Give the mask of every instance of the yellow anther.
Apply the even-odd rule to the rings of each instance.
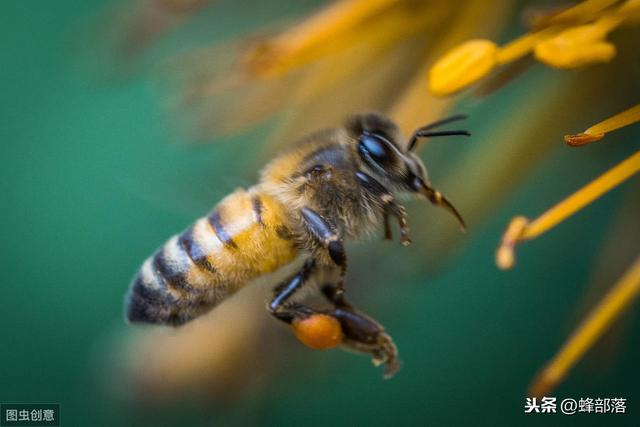
[[[429,75],[429,91],[435,95],[440,96],[452,94],[464,88],[480,79],[489,73],[496,66],[498,46],[489,40],[477,39],[468,41],[452,50],[439,60],[435,64],[430,70]]]
[[[619,25],[622,20],[612,16],[602,18],[594,23],[571,28],[538,43],[534,50],[535,57],[542,62],[550,66],[558,68],[575,68],[596,63],[609,62],[616,54],[616,47],[605,40],[606,35]]]
[[[512,268],[515,263],[515,246],[521,238],[529,222],[527,218],[523,216],[517,216],[512,219],[503,236],[502,241],[496,252],[496,263],[498,267],[504,270]]]
[[[640,104],[638,104],[589,128],[582,133],[565,136],[565,140],[568,145],[575,146],[581,146],[602,139],[605,134],[617,129],[624,127],[636,122],[640,121]]]
[[[567,144],[573,147],[577,147],[601,140],[604,136],[604,133],[597,134],[577,133],[579,134],[565,135],[564,139]]]

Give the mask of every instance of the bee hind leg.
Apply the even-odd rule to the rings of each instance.
[[[307,316],[314,311],[309,307],[289,302],[290,298],[304,285],[316,268],[315,260],[311,259],[306,261],[301,270],[283,282],[274,289],[274,296],[267,306],[268,311],[276,318],[290,325],[295,318]]]
[[[329,316],[337,321],[341,336],[339,344],[347,349],[371,355],[373,363],[377,366],[384,364],[385,368],[385,378],[389,378],[394,375],[400,366],[397,355],[397,349],[392,339],[378,322],[355,309],[346,299],[344,293],[338,285],[327,285],[322,288],[323,295],[331,304],[332,308],[320,310],[291,300],[295,293],[302,288],[309,278],[317,269],[317,263],[313,258],[305,263],[300,271],[289,278],[274,289],[274,297],[268,304],[267,308],[272,315],[279,320],[295,327],[297,321],[319,315]],[[338,345],[337,341],[332,345]]]
[[[385,379],[393,376],[400,366],[397,356],[397,349],[390,336],[384,332],[384,328],[378,322],[358,311],[346,301],[344,290],[344,279],[347,263],[342,239],[336,232],[331,224],[314,211],[308,208],[303,208],[301,213],[308,230],[322,245],[328,252],[335,265],[340,268],[340,272],[337,283],[323,287],[322,291],[326,299],[333,304],[333,308],[327,311],[317,311],[304,306],[295,306],[298,315],[306,316],[309,309],[314,313],[322,313],[330,316],[339,322],[343,333],[342,345],[348,349],[371,354],[375,365],[385,364]],[[387,193],[392,199],[383,198],[386,208],[386,212],[399,218],[401,227],[401,241],[408,240],[408,228],[406,224],[404,209],[395,203],[391,195]],[[384,189],[380,183],[375,182],[380,188]],[[378,194],[382,194],[383,190],[379,190]]]
[[[310,347],[317,350],[333,348],[340,344],[343,339],[341,322],[331,314],[331,310],[319,310],[297,302],[290,301],[291,297],[301,288],[315,269],[316,261],[312,259],[306,262],[300,271],[274,289],[274,297],[268,305],[269,312],[275,317],[291,326],[295,335],[301,342]]]
[[[355,309],[345,298],[344,294],[336,292],[337,288],[331,285],[325,285],[322,289],[323,295],[334,305],[334,309],[327,313],[339,321],[342,329],[343,337],[342,343],[346,348],[359,352],[371,354],[374,365],[378,366],[384,364],[385,368],[384,377],[391,378],[400,367],[397,348],[393,340],[385,331],[382,325],[370,317]]]

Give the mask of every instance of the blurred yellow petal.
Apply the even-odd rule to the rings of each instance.
[[[322,49],[322,44],[329,41],[344,32],[350,30],[358,24],[381,12],[398,2],[398,0],[342,0],[331,4],[309,18],[285,32],[272,38],[257,43],[254,48],[249,51],[245,59],[245,67],[253,75],[264,77],[275,77],[286,73],[294,68],[317,58]]]
[[[434,64],[429,73],[429,89],[432,94],[439,96],[443,96],[452,94],[468,86],[477,81],[489,73],[496,66],[498,48],[496,44],[489,40],[478,39],[468,41],[452,50]]]
[[[475,0],[466,2],[462,5],[455,5],[455,19],[447,22],[438,33],[441,37],[434,39],[428,54],[405,89],[390,108],[390,116],[394,118],[403,131],[409,132],[429,121],[434,121],[443,116],[449,108],[451,100],[442,98],[425,100],[425,89],[428,85],[429,71],[434,62],[440,59],[441,52],[445,52],[468,39],[481,36],[486,37],[496,34],[512,11],[514,3],[506,0],[493,1],[492,6],[496,12],[486,16],[482,21],[477,19],[477,15],[485,12],[487,5],[486,1]],[[434,5],[450,4],[438,2]]]
[[[629,0],[623,4],[616,12],[618,15],[633,19],[638,18],[638,15],[640,15],[640,0]]]

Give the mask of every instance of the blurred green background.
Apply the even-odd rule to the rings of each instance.
[[[627,415],[523,415],[524,394],[533,375],[557,350],[583,311],[578,310],[596,258],[621,201],[637,188],[636,177],[544,236],[522,247],[516,270],[501,273],[493,263],[494,249],[509,218],[518,212],[534,216],[632,152],[637,145],[637,129],[623,129],[605,143],[588,147],[576,154],[561,142],[492,215],[464,237],[462,249],[435,278],[405,274],[401,283],[393,271],[376,271],[363,306],[384,323],[399,345],[404,368],[389,382],[363,358],[336,351],[318,353],[291,345],[308,362],[282,367],[268,385],[236,402],[194,402],[186,395],[172,403],[138,405],[110,391],[128,380],[112,373],[108,363],[120,350],[115,343],[130,327],[123,322],[122,303],[130,277],[155,247],[209,209],[221,197],[239,185],[250,185],[265,157],[247,155],[269,126],[214,144],[190,146],[178,123],[161,107],[167,98],[152,69],[125,77],[109,78],[107,60],[100,53],[98,24],[108,2],[70,0],[31,2],[12,0],[1,5],[0,116],[2,204],[2,275],[0,363],[0,403],[60,403],[63,425],[427,425],[640,425],[639,345],[640,319],[626,315],[613,346],[616,351],[603,363],[592,356],[583,361],[554,395],[558,397],[627,397]],[[152,55],[160,56],[248,30],[261,22],[308,11],[320,1],[252,3],[251,11],[230,1],[221,2],[219,12],[226,17],[209,26],[216,13],[207,13]],[[559,73],[538,69],[520,83],[494,97],[490,105],[474,109],[469,124],[476,145],[491,137],[495,116],[513,110],[531,94],[527,85],[543,79],[559,79]],[[366,244],[359,244],[351,261],[352,271],[374,269],[379,260],[369,258]],[[374,251],[390,266],[412,248],[388,245]],[[424,155],[435,179],[446,164],[434,164]],[[612,284],[624,271],[619,268],[609,279]],[[413,218],[414,229],[427,218]]]

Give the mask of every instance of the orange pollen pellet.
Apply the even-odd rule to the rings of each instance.
[[[302,343],[311,348],[316,349],[329,349],[337,346],[342,340],[342,330],[339,321],[333,317],[323,314],[315,314],[306,318],[300,319],[295,319],[292,323],[292,327],[296,336]]]

